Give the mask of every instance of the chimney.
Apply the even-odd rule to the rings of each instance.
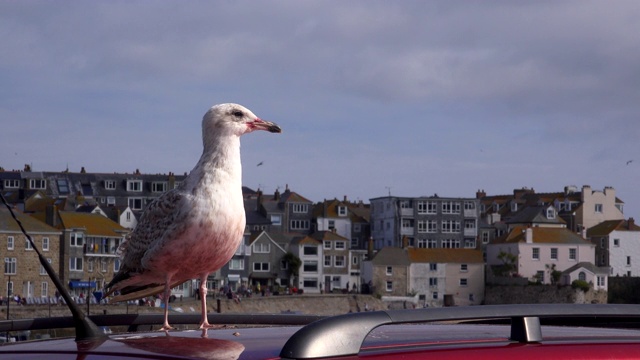
[[[484,190],[480,190],[480,188],[476,193],[476,199],[481,199],[485,197],[486,197],[486,192]]]
[[[52,204],[53,205],[47,205],[45,211],[45,221],[48,225],[53,227],[57,227],[57,206]]]
[[[374,247],[374,241],[372,237],[369,237],[367,247],[368,259],[370,259],[373,257]]]
[[[345,194],[343,197],[343,202],[347,203],[345,202],[347,202],[347,197]]]
[[[635,226],[635,222],[634,218],[630,217],[628,220],[628,229],[632,231]]]
[[[280,199],[280,193],[278,189],[276,187],[276,191],[274,193],[274,199],[275,201],[279,201]]]
[[[527,244],[531,244],[533,243],[533,239],[532,228],[528,227],[525,231],[525,240]]]

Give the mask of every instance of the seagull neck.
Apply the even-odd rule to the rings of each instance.
[[[234,180],[241,181],[240,137],[233,135],[229,136],[221,136],[211,141],[204,143],[204,149],[201,157],[195,170],[199,169],[203,172],[198,176],[199,180],[203,180],[209,175],[213,174],[213,172],[222,171],[226,173]]]

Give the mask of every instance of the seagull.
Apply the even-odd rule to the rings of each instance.
[[[263,161],[259,162],[256,166],[258,166],[258,167],[263,165],[264,162]]]
[[[630,165],[633,161],[634,160],[630,160],[626,162],[626,165]]]
[[[215,105],[206,112],[202,121],[203,152],[199,161],[180,186],[163,194],[151,203],[143,213],[137,226],[127,237],[118,250],[121,260],[121,267],[106,287],[105,296],[118,292],[109,302],[126,301],[163,293],[164,321],[161,330],[171,330],[168,320],[170,289],[194,278],[200,279],[201,316],[200,329],[212,328],[207,319],[206,294],[207,277],[229,261],[242,241],[246,221],[243,202],[241,176],[240,136],[256,130],[263,130],[273,133],[280,133],[281,129],[277,124],[260,119],[249,110],[241,105],[230,103]]]

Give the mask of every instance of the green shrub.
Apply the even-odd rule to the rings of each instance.
[[[583,280],[574,280],[571,284],[572,288],[575,289],[579,289],[583,291],[583,292],[587,292],[590,288],[590,287],[589,283]]]

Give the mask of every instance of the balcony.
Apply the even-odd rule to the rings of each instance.
[[[84,244],[83,248],[85,256],[97,256],[112,257],[116,257],[117,246],[113,246],[96,244],[90,245],[92,244]]]

